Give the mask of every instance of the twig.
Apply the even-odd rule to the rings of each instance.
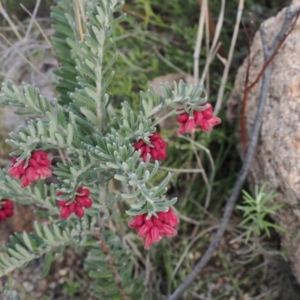
[[[270,64],[265,69],[264,73],[262,77],[262,81],[255,120],[251,137],[245,156],[242,167],[239,173],[229,199],[225,207],[225,210],[221,220],[220,225],[213,240],[200,260],[189,275],[187,276],[185,280],[170,297],[169,300],[177,300],[187,288],[195,279],[196,277],[207,263],[218,245],[225,231],[234,208],[237,199],[241,189],[247,176],[256,147],[262,122],[263,115],[269,87],[271,71]],[[296,15],[298,17],[300,10],[298,6],[295,10],[287,9],[284,21],[282,26],[285,30],[281,29],[275,38],[271,48],[266,44],[263,26],[261,26],[260,30],[264,55],[264,61],[267,62],[272,56],[281,42],[286,36],[285,32],[291,24],[292,20]]]
[[[255,56],[254,55],[251,61],[251,53],[252,35],[252,21],[251,23],[251,35],[250,35],[245,27],[244,22],[243,24],[244,32],[245,32],[248,39],[248,48],[247,65],[246,74],[244,84],[244,90],[242,102],[241,115],[240,119],[241,135],[242,143],[244,146],[244,152],[246,149],[246,135],[245,120],[246,104],[248,96],[247,88],[248,84],[249,76],[250,72],[250,68],[254,60]]]
[[[244,0],[239,0],[239,2],[237,14],[236,21],[232,38],[229,52],[226,64],[224,69],[220,87],[218,93],[218,95],[216,103],[214,110],[214,114],[217,115],[221,107],[222,102],[224,94],[225,86],[228,77],[229,69],[230,68],[233,55],[239,30],[239,27],[243,10],[244,8]]]

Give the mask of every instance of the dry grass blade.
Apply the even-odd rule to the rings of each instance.
[[[230,68],[234,50],[235,48],[237,37],[239,31],[239,27],[244,7],[244,0],[239,0],[239,2],[236,21],[232,38],[229,52],[228,56],[224,70],[220,87],[218,93],[217,101],[214,110],[214,114],[217,115],[221,107],[222,102],[224,94],[225,86],[228,77],[229,69]]]
[[[205,207],[206,209],[209,205],[211,196],[212,186],[215,174],[215,166],[214,161],[211,155],[210,150],[203,146],[199,143],[196,142],[192,139],[188,137],[181,135],[178,136],[188,141],[194,146],[204,151],[207,155],[208,156],[211,167],[211,175],[209,181],[205,171],[205,170],[201,172],[205,183],[207,187],[207,193],[205,203]],[[196,152],[196,157],[199,165],[200,164],[201,166],[201,162]],[[203,170],[203,168],[200,168],[200,170]]]
[[[12,50],[16,51],[20,57],[24,59],[32,68],[33,69],[48,81],[49,80],[45,74],[44,74],[32,63],[31,62],[31,61],[27,59],[25,55],[18,50],[16,49],[20,47],[15,46],[17,45],[16,44],[14,45],[8,41],[8,40],[4,35],[0,34],[0,38],[1,37],[10,45]],[[23,45],[23,42],[22,43]]]
[[[222,0],[221,5],[221,9],[219,15],[215,33],[207,60],[200,80],[200,84],[204,85],[203,84],[206,78],[209,67],[210,64],[214,57],[214,54],[217,52],[216,49],[221,31],[224,19],[225,5],[225,0]]]
[[[218,228],[218,226],[220,225],[216,224],[202,231],[195,237],[194,237],[185,249],[177,263],[176,266],[173,271],[171,276],[171,280],[169,281],[172,281],[176,274],[183,262],[191,248],[197,240],[209,232]]]
[[[0,2],[0,12],[4,18],[8,23],[11,28],[19,40],[21,41],[23,40],[16,26],[7,13],[3,6],[1,0]]]
[[[206,44],[205,51],[206,49],[206,60],[209,60],[210,48],[210,16],[208,4],[207,0],[204,0],[205,6],[206,15],[205,22],[205,26],[206,30],[205,34],[206,38],[205,40]],[[210,78],[209,67],[208,69],[206,79],[206,96],[209,97],[210,91]]]
[[[195,49],[193,57],[194,57],[194,84],[197,84],[199,80],[199,60],[201,51],[201,47],[203,36],[204,29],[205,19],[207,16],[205,1],[203,1],[201,5],[201,12],[199,18],[197,36],[195,45]]]
[[[153,49],[157,56],[164,62],[169,66],[175,70],[179,73],[183,74],[187,76],[189,76],[189,74],[185,72],[176,66],[162,55],[158,50],[156,46],[154,46]]]
[[[26,32],[25,38],[23,39],[28,40],[29,35],[32,27],[32,24],[35,24],[39,30],[43,37],[47,43],[52,52],[53,52],[53,49],[51,43],[46,34],[37,21],[35,17],[36,15],[36,9],[35,9],[33,14],[30,14],[32,13],[23,6],[25,5],[20,4],[20,5],[26,12],[31,18],[30,24]],[[37,8],[37,5],[36,6]]]
[[[39,9],[40,3],[41,0],[37,0],[36,3],[33,13],[34,14],[29,13],[28,10],[25,9],[25,11],[27,11],[31,17],[29,25],[28,25],[26,33],[24,39],[27,40],[29,36],[33,25],[35,20],[38,9]],[[24,9],[24,6],[21,4],[20,4],[23,9]]]

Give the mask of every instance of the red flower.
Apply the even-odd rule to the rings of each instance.
[[[23,188],[30,185],[39,179],[44,179],[49,177],[53,174],[49,168],[51,161],[48,157],[46,152],[42,151],[33,151],[28,162],[28,165],[25,169],[25,159],[20,164],[16,165],[18,157],[14,157],[10,168],[8,173],[15,178],[21,179],[21,187]]]
[[[14,212],[13,211],[14,205],[12,201],[7,199],[2,199],[2,204],[0,201],[0,223],[8,218],[12,217]]]
[[[89,189],[86,189],[82,187],[79,187],[76,192],[80,195],[76,195],[74,200],[70,203],[69,202],[71,201],[67,200],[59,200],[57,204],[60,208],[61,206],[60,216],[63,218],[67,218],[74,212],[79,218],[83,217],[84,213],[83,207],[84,208],[89,208],[92,206],[93,202],[91,198],[89,198],[90,193]],[[64,194],[61,191],[57,193],[57,196],[60,196]]]
[[[213,126],[217,125],[221,123],[221,119],[217,117],[214,116],[212,110],[212,106],[209,104],[208,108],[202,111],[194,110],[193,112],[193,116],[190,116],[186,113],[180,114],[177,119],[178,122],[182,124],[180,128],[177,131],[177,133],[182,134],[195,131],[196,125],[200,127],[202,131],[204,131],[208,132],[212,130]]]
[[[143,161],[146,161],[148,152],[153,160],[161,160],[165,159],[167,155],[166,152],[167,144],[158,133],[155,133],[150,136],[150,145],[147,144],[142,140],[141,139],[133,145],[136,151],[140,150]]]
[[[159,242],[163,236],[175,236],[178,232],[173,228],[178,225],[179,221],[177,215],[173,212],[171,207],[169,207],[167,212],[158,212],[158,218],[152,216],[148,221],[146,217],[148,214],[138,215],[132,220],[128,222],[128,227],[138,230],[138,237],[146,237],[144,247],[146,251],[150,248],[151,244]]]
[[[190,117],[188,114],[184,113],[184,114],[178,116],[178,122],[182,123],[181,127],[177,130],[178,135],[179,134],[183,134],[187,132],[194,132],[196,129],[196,125],[194,117]],[[186,121],[182,122],[182,120],[184,120],[187,119]]]

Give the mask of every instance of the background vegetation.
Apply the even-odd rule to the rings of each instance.
[[[175,129],[170,119],[168,126],[160,126],[160,132],[169,143],[168,158],[164,165],[176,170],[196,167],[207,170],[208,179],[211,174],[209,159],[205,152],[198,148],[196,142],[210,150],[215,163],[215,179],[211,188],[211,200],[208,207],[206,203],[207,187],[202,173],[174,173],[170,194],[180,196],[176,206],[181,222],[178,236],[170,241],[164,241],[145,254],[142,243],[128,233],[127,238],[135,250],[136,264],[136,271],[145,278],[147,293],[145,299],[163,299],[181,283],[206,248],[213,235],[222,214],[222,208],[229,195],[241,163],[236,148],[236,124],[229,124],[225,117],[226,102],[230,94],[237,69],[246,55],[249,41],[241,26],[220,114],[223,121],[211,134],[197,133],[193,138],[196,143],[188,143],[184,140],[174,140]],[[114,96],[114,104],[127,98],[138,110],[138,92],[148,87],[151,80],[157,77],[181,71],[189,74],[193,73],[193,55],[198,26],[199,4],[197,0],[133,0],[127,1],[124,8],[128,16],[122,24],[118,25],[114,34],[116,42],[113,51],[119,51],[119,57],[114,67],[115,75],[109,93]],[[299,290],[280,249],[280,242],[276,233],[271,231],[271,236],[254,235],[245,243],[245,229],[238,226],[242,220],[242,212],[237,210],[230,223],[229,229],[209,264],[196,280],[184,299],[298,299]],[[24,56],[40,69],[39,63],[54,56],[39,29],[34,24],[31,34],[30,43],[36,43],[36,47],[28,48],[25,42],[20,44],[15,30],[23,37],[31,19],[25,11],[15,3],[19,1],[3,0],[2,5],[17,27],[13,29],[2,17],[0,30],[10,43],[0,37],[0,74],[4,79],[9,68],[4,58],[8,49],[13,49],[15,59]],[[291,1],[246,0],[242,19],[249,34],[253,35],[263,20],[275,14]],[[79,264],[74,276],[54,291],[55,298],[51,298],[51,287],[46,290],[44,299],[83,299],[86,292],[78,282],[83,281],[86,275]],[[227,0],[225,10],[225,19],[220,37],[222,45],[220,51],[227,56],[230,45],[237,11],[237,0]],[[210,69],[210,78],[209,101],[213,104],[216,100],[224,65],[216,57]],[[37,19],[42,28],[51,36],[51,24],[49,7],[54,1],[48,0],[42,2],[37,15]],[[220,8],[220,0],[210,0],[209,5],[212,19],[216,24]],[[23,78],[31,79],[26,74],[37,71],[23,59]],[[202,47],[200,63],[200,74],[205,64],[206,48]],[[37,1],[23,0],[24,5],[32,12]],[[51,272],[53,282],[59,268],[54,266]],[[125,219],[116,224],[121,228],[127,224]],[[24,299],[29,295],[21,282]],[[75,253],[73,258],[78,260],[83,253]],[[3,159],[7,157],[7,151],[0,150]],[[0,137],[5,138],[6,132],[2,129]]]

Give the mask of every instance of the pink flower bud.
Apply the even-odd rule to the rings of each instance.
[[[153,222],[155,227],[156,227],[160,230],[162,230],[164,226],[163,223],[158,219],[160,218],[153,218]]]
[[[29,166],[26,170],[26,175],[29,182],[32,183],[39,179],[39,175],[36,173],[36,169],[35,168],[30,166],[30,168]]]
[[[25,173],[24,164],[25,166],[25,161],[23,161],[17,166],[15,166],[17,162],[17,157],[14,157],[12,163],[11,167],[8,172],[12,177],[20,179]]]
[[[139,140],[134,146],[135,150],[138,150],[145,145],[143,141],[141,140]]]
[[[212,107],[209,103],[207,109],[201,111],[195,110],[193,112],[193,117],[188,117],[187,118],[188,114],[182,114],[178,116],[177,121],[182,124],[180,127],[177,131],[177,133],[182,134],[189,132],[194,132],[196,128],[196,126],[199,126],[202,131],[204,131],[208,132],[212,130],[213,126],[217,125],[221,123],[221,119],[216,117],[213,114]]]
[[[190,118],[186,123],[186,124],[185,128],[187,132],[194,132],[196,128],[195,120],[194,118]]]
[[[146,161],[147,157],[147,154],[150,154],[150,157],[155,160],[162,160],[166,158],[167,156],[166,152],[167,144],[161,137],[159,133],[155,133],[150,136],[149,141],[150,139],[150,145],[148,145],[142,140],[140,140],[136,143],[134,145],[135,150],[140,150],[143,161]]]
[[[58,202],[57,200],[57,204],[59,207],[63,207],[67,205],[65,204],[69,201],[67,200],[59,200]]]
[[[36,174],[39,175],[39,179],[45,179],[51,176],[52,174],[51,170],[46,167],[40,167],[40,168],[36,170]]]
[[[186,123],[189,118],[189,115],[187,113],[183,113],[183,114],[178,115],[177,120],[179,123]]]
[[[145,242],[144,247],[147,251],[152,244],[160,241],[163,236],[175,236],[178,232],[173,228],[178,225],[179,221],[177,215],[173,212],[171,207],[169,207],[167,212],[159,212],[157,219],[154,215],[149,219],[146,218],[147,214],[138,215],[132,220],[128,221],[128,226],[134,229],[138,230],[138,237],[145,237]]]
[[[32,170],[37,170],[40,166],[36,160],[31,157],[29,160],[29,164],[30,168],[34,169]]]
[[[12,164],[8,172],[12,177],[16,178],[21,179],[21,187],[23,188],[32,184],[39,179],[44,179],[49,177],[53,174],[49,168],[51,163],[50,159],[47,157],[47,153],[43,151],[35,151],[31,153],[31,157],[28,161],[28,165],[25,169],[25,160],[18,165],[17,165],[17,157],[13,158]]]
[[[29,180],[28,181],[28,177],[24,175],[21,180],[21,187],[23,188],[29,186],[31,184]]]
[[[152,222],[152,218],[148,219],[146,217],[144,222],[148,227],[152,228],[154,225],[153,220]]]
[[[84,214],[84,211],[82,207],[77,205],[75,207],[75,214],[80,218],[82,218]]]
[[[162,228],[164,229],[162,230],[165,236],[173,236],[177,235],[177,231],[175,229],[168,225],[166,225]]]
[[[83,194],[81,196],[89,197],[90,193],[90,190],[86,188],[80,187],[77,189],[77,193],[79,194]]]
[[[165,213],[164,220],[164,222],[172,227],[174,227],[178,225],[179,224],[179,220],[177,215],[172,212],[172,208],[170,206],[169,209],[167,213]]]
[[[3,221],[4,221],[8,218],[12,217],[14,213],[13,209],[14,207],[14,205],[12,201],[8,199],[3,199],[1,200],[0,201],[0,222]]]
[[[80,218],[84,216],[84,209],[82,208],[87,208],[91,207],[93,203],[92,199],[88,197],[90,194],[90,190],[82,187],[79,187],[76,192],[80,195],[75,196],[75,197],[72,203],[68,204],[71,200],[58,200],[57,203],[58,206],[62,208],[60,214],[62,218],[67,218],[73,213],[74,213]],[[62,196],[64,192],[60,191],[57,194],[57,196]]]
[[[82,197],[83,201],[84,199],[84,203],[83,207],[88,208],[90,208],[93,204],[93,202],[90,198],[86,197]]]
[[[149,232],[151,228],[152,227],[150,227],[145,224],[143,224],[140,228],[138,234],[139,238],[140,237],[146,236]]]
[[[3,199],[4,202],[2,206],[4,208],[13,209],[14,207],[14,205],[12,201],[11,200]]]
[[[68,218],[70,216],[71,212],[70,213],[69,208],[68,206],[64,206],[61,210],[60,212],[60,216],[63,218]]]
[[[151,229],[151,233],[152,243],[157,243],[161,240],[162,236],[162,234],[160,230],[156,227],[154,227]]]
[[[145,220],[145,215],[139,215],[137,216],[133,219],[128,222],[128,226],[131,228],[135,229],[139,229],[143,224]]]
[[[74,200],[71,204],[69,204],[68,208],[69,206],[69,209],[70,213],[75,212],[75,211],[77,204]]]

